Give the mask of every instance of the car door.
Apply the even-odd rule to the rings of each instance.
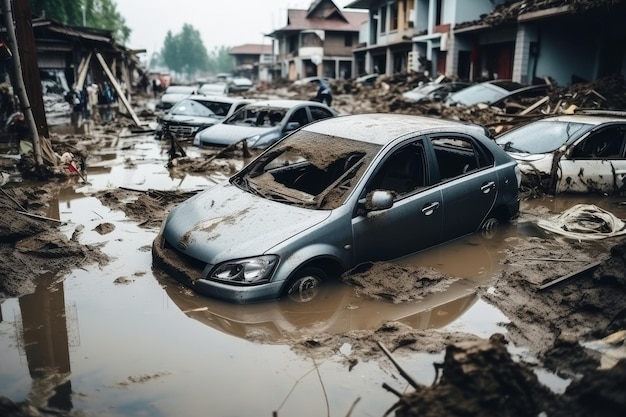
[[[616,125],[605,126],[591,131],[588,135],[577,142],[559,161],[557,192],[586,192],[591,191],[611,194],[616,193],[624,189],[626,176],[626,124],[614,124]]]
[[[458,134],[439,134],[430,136],[429,142],[436,157],[439,186],[442,196],[442,205],[441,209],[443,221],[440,241],[444,242],[476,231],[491,211],[495,203],[498,192],[498,178],[494,163],[493,155],[474,138],[470,136]]]
[[[442,198],[440,189],[430,186],[431,172],[423,139],[414,139],[390,151],[367,181],[360,197],[366,198],[367,193],[377,190],[386,190],[395,193],[393,207],[384,210],[367,211],[360,208],[355,211],[352,221],[353,241],[353,255],[355,264],[367,261],[388,260],[438,244],[440,240]]]

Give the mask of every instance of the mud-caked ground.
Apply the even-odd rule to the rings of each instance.
[[[399,322],[389,322],[372,331],[359,330],[341,334],[305,334],[288,342],[295,351],[305,351],[310,357],[329,357],[336,354],[335,347],[345,341],[353,347],[348,362],[392,360],[396,357],[406,358],[417,352],[445,352],[444,362],[436,364],[438,378],[430,386],[421,385],[404,376],[414,388],[401,393],[386,385],[399,398],[393,409],[396,416],[621,416],[626,415],[626,250],[626,238],[613,238],[591,244],[548,237],[510,237],[497,277],[477,290],[480,297],[507,315],[506,334],[494,334],[487,340],[474,335],[438,330],[417,330]],[[0,201],[0,298],[17,297],[34,291],[34,278],[47,271],[62,272],[93,263],[106,264],[108,260],[98,247],[80,243],[81,228],[77,227],[70,237],[60,232],[58,221],[47,217],[51,197],[59,185],[56,179],[44,186],[17,185],[3,186]],[[430,293],[444,290],[456,279],[431,268],[414,268],[384,263],[373,263],[346,273],[342,278],[362,296],[397,303],[420,299]],[[106,206],[122,210],[142,227],[157,228],[170,209],[194,193],[108,189],[95,195]],[[239,154],[229,154],[200,163],[181,159],[170,168],[180,170],[209,169],[222,170],[227,176],[234,169],[228,158],[240,158]],[[571,381],[564,393],[557,394],[541,384],[535,371],[543,368]],[[41,411],[0,398],[0,415],[41,415]],[[528,350],[522,358],[511,356],[508,345]],[[103,233],[112,225],[102,224]],[[541,213],[522,214],[541,217]]]

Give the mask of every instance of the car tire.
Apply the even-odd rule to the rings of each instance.
[[[327,276],[322,269],[315,267],[305,267],[296,272],[296,273],[289,281],[285,288],[285,295],[293,301],[304,303],[312,301],[318,295],[320,287],[327,278]]]
[[[492,238],[496,235],[498,227],[500,224],[500,220],[496,217],[488,217],[481,225],[480,229],[482,236],[488,239]]]

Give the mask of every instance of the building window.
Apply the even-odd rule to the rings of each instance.
[[[394,31],[398,29],[398,8],[400,7],[400,3],[398,2],[390,7],[390,31]]]
[[[385,33],[387,30],[386,26],[387,14],[387,7],[385,4],[380,10],[380,17],[379,21],[380,27],[380,33]]]
[[[350,34],[346,34],[344,38],[344,46],[349,47],[353,46],[353,36]]]
[[[436,3],[436,10],[435,25],[440,25],[442,22],[442,0],[437,0]]]
[[[318,47],[323,46],[323,43],[319,36],[315,33],[303,33],[302,36],[302,46],[307,47]]]

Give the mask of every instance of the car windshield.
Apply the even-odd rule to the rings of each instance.
[[[467,106],[474,105],[480,103],[492,103],[504,97],[507,93],[506,91],[498,87],[490,85],[474,85],[461,90],[448,97],[451,103],[458,103]]]
[[[220,102],[187,99],[183,99],[176,104],[169,113],[176,115],[184,115],[200,117],[223,116],[227,114],[231,104]]]
[[[280,124],[285,117],[288,109],[279,107],[257,106],[251,106],[249,105],[242,108],[236,112],[230,117],[223,122],[225,124],[249,126],[268,127],[274,126]]]
[[[583,134],[594,127],[590,124],[560,121],[544,121],[530,123],[509,131],[501,135],[496,139],[496,143],[504,148],[505,151],[535,154],[551,153],[563,145],[571,143]]]
[[[244,190],[278,202],[316,209],[333,209],[340,206],[358,182],[366,168],[380,149],[378,145],[300,130],[284,139],[249,165],[232,179],[232,183]]]

